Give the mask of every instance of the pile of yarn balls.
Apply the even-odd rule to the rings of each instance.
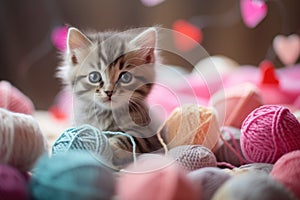
[[[149,154],[137,155],[137,161],[116,172],[110,165],[112,154],[106,134],[89,125],[69,128],[58,137],[50,153],[45,137],[41,131],[36,120],[26,112],[2,106],[0,111],[0,199],[59,199],[121,199],[140,200],[155,199],[159,200],[200,199],[278,199],[300,199],[300,123],[292,113],[287,108],[277,105],[263,105],[253,110],[244,120],[240,129],[231,127],[221,127],[220,141],[212,150],[200,144],[184,145],[174,147],[164,154]],[[236,158],[231,159],[220,151],[221,147]],[[24,102],[28,102],[28,98],[24,98]],[[231,130],[235,130],[235,134],[231,134]]]

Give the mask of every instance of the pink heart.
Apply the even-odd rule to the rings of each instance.
[[[52,31],[51,36],[51,40],[53,44],[57,49],[61,51],[65,51],[66,47],[66,40],[68,32],[68,27],[66,26],[60,26],[62,27],[57,27]]]
[[[280,35],[276,36],[273,41],[273,46],[274,50],[282,62],[286,65],[291,65],[295,63],[298,58],[300,54],[300,38],[298,35],[294,34],[291,35],[287,37],[282,35]]]
[[[165,0],[141,0],[142,3],[146,6],[150,7],[158,5],[164,1]]]
[[[267,13],[267,6],[264,1],[258,0],[241,0],[240,2],[240,6],[241,10],[242,18],[244,22],[249,28],[253,28],[264,19]]]

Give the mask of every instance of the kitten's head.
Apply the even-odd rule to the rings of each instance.
[[[76,99],[81,99],[87,103],[92,103],[107,109],[114,109],[132,102],[143,101],[150,91],[155,77],[155,71],[154,67],[157,61],[156,50],[157,33],[155,28],[149,28],[139,33],[133,31],[119,32],[109,32],[85,34],[75,28],[70,28],[67,37],[67,50],[64,55],[64,60],[63,64],[59,69],[58,75],[68,85],[72,87]]]

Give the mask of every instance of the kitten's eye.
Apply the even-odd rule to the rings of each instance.
[[[99,72],[95,71],[93,73],[92,71],[89,75],[89,77],[88,77],[90,82],[93,83],[97,83],[101,81],[101,74]]]
[[[133,75],[129,72],[123,72],[120,74],[120,78],[119,78],[122,83],[128,83],[132,81]]]

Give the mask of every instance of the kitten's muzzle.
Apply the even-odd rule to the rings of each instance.
[[[113,94],[113,91],[104,91],[109,98],[111,98]]]

